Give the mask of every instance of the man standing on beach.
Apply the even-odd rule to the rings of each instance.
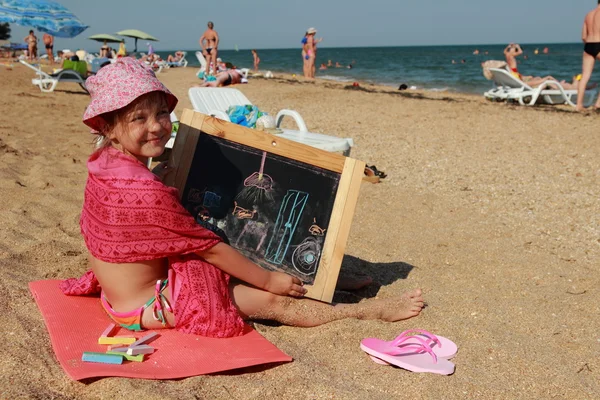
[[[43,40],[48,57],[49,63],[54,64],[53,48],[54,42],[54,37],[51,35],[47,33],[46,32],[43,36]]]
[[[203,54],[207,61],[207,69],[209,70],[205,72],[209,75],[211,74],[211,62],[214,69],[214,75],[216,75],[218,71],[217,60],[218,47],[219,39],[217,32],[213,29],[214,25],[210,20],[207,24],[208,28],[203,34],[199,40],[202,50]],[[206,46],[204,43],[206,40]]]
[[[581,111],[584,109],[583,104],[586,87],[594,68],[595,61],[600,53],[600,0],[598,2],[599,6],[587,14],[584,21],[582,33],[582,39],[584,43],[584,48],[582,66],[582,76],[578,85],[578,92],[576,108],[577,111]],[[600,96],[594,107],[596,109],[600,108]]]

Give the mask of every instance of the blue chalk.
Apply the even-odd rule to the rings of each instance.
[[[82,356],[82,361],[91,362],[110,364],[123,364],[123,356],[119,355],[107,354],[103,353],[91,352],[84,352]]]

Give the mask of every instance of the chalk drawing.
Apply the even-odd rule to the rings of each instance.
[[[292,266],[299,272],[306,275],[310,275],[314,274],[320,257],[321,247],[317,239],[313,237],[307,237],[297,246],[292,255]]]
[[[237,199],[242,200],[247,203],[258,204],[264,202],[265,200],[269,201],[273,201],[273,196],[272,194],[274,181],[269,175],[264,174],[264,169],[267,153],[263,151],[259,172],[254,172],[244,180],[244,187],[236,197]]]
[[[316,218],[313,218],[313,224],[310,226],[309,231],[310,234],[316,236],[324,236],[326,229],[324,229],[320,227],[316,224]]]
[[[248,210],[239,206],[238,206],[236,201],[234,201],[234,205],[235,205],[233,212],[232,210],[232,215],[233,215],[239,219],[251,219],[257,214],[257,210],[255,206],[253,206],[253,211]]]
[[[296,230],[298,224],[300,220],[309,196],[309,193],[293,190],[288,190],[281,204],[273,232],[269,242],[265,256],[266,260],[275,264],[282,264]]]

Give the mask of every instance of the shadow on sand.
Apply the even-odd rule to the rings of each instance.
[[[401,279],[406,279],[414,266],[404,262],[372,263],[350,255],[345,255],[343,260],[338,283],[344,279],[359,280],[363,277],[372,277],[373,283],[361,289],[354,291],[340,290],[336,288],[333,301],[335,303],[358,303],[363,299],[376,297],[381,287],[389,285]]]

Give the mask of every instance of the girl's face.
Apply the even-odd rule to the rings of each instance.
[[[149,157],[159,157],[163,152],[166,144],[170,138],[172,126],[170,119],[170,114],[166,100],[165,95],[160,92],[152,92],[142,96],[120,111],[115,116],[113,127],[107,136],[111,141],[113,146],[121,151],[134,157],[143,163],[147,163]]]

